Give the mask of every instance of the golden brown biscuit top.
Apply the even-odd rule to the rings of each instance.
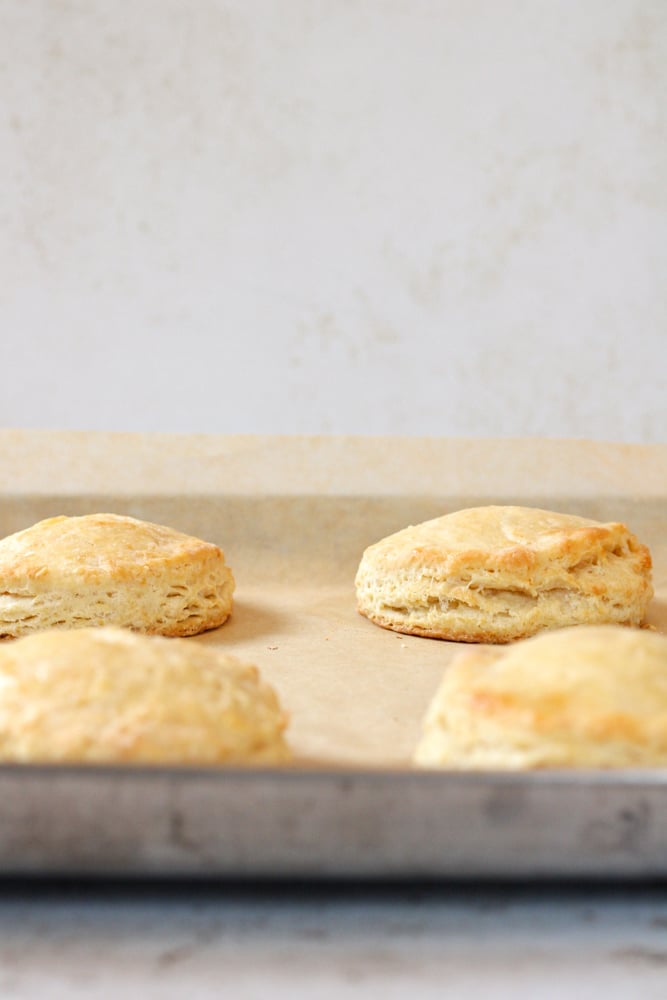
[[[88,581],[111,575],[120,580],[127,574],[134,576],[155,566],[176,565],[192,559],[223,558],[223,553],[217,546],[164,526],[110,513],[98,513],[74,517],[60,516],[50,518],[0,540],[0,578],[4,582],[23,579],[50,585],[60,577],[81,574]]]
[[[523,731],[564,740],[656,742],[667,742],[667,637],[649,631],[606,625],[567,628],[544,633],[500,650],[481,650],[461,655],[446,674],[439,704],[453,725],[461,713],[476,726],[497,726],[503,733]],[[493,732],[485,728],[487,737]]]
[[[560,557],[567,557],[569,562],[597,547],[611,548],[638,545],[626,527],[619,523],[603,523],[577,516],[528,507],[491,505],[461,510],[404,529],[379,541],[365,550],[368,555],[381,559],[385,567],[434,564],[442,573],[453,574],[463,567],[492,566],[508,570]],[[649,568],[651,559],[645,550]]]
[[[261,681],[257,668],[194,640],[144,636],[113,627],[45,631],[0,646],[0,758],[15,760],[89,760],[199,762],[234,761],[285,756],[282,735],[286,720],[273,689]]]

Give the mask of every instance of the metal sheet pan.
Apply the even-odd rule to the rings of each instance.
[[[0,871],[4,875],[148,876],[312,878],[542,878],[565,877],[644,878],[667,877],[667,773],[582,774],[544,773],[530,775],[426,773],[392,770],[205,771],[201,770],[14,767],[0,767]]]
[[[640,447],[552,441],[478,442],[397,439],[279,438],[0,432],[5,477],[0,492],[0,530],[3,535],[51,514],[111,510],[166,523],[222,544],[238,581],[234,616],[223,628],[189,641],[218,645],[255,662],[278,691],[291,716],[289,735],[295,754],[294,766],[276,771],[0,765],[0,874],[237,877],[667,877],[667,772],[584,772],[516,774],[421,773],[409,766],[425,708],[459,646],[380,630],[355,613],[352,579],[363,547],[390,531],[446,511],[485,502],[517,502],[628,522],[654,554],[656,595],[650,614],[653,626],[667,632],[667,446]]]

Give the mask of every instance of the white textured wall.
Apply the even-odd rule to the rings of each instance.
[[[667,2],[657,0],[0,0],[0,424],[15,426],[234,432],[348,432],[486,435],[538,434],[646,441],[667,440],[667,215]]]

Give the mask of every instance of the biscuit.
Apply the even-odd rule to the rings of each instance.
[[[667,637],[653,632],[609,625],[577,627],[547,632],[505,648],[478,647],[461,652],[448,669],[425,718],[422,737],[413,757],[420,766],[459,769],[482,769],[662,767],[667,766]]]
[[[282,761],[289,757],[283,734],[287,720],[273,689],[262,681],[256,668],[200,642],[143,635],[109,626],[71,630],[47,630],[0,646],[0,760],[15,762],[99,762],[208,764]]]
[[[234,578],[219,547],[163,526],[113,514],[100,513],[76,517],[55,516],[0,540],[0,638],[16,637],[43,628],[115,625],[143,632],[175,636],[189,636],[221,625],[231,613]]]
[[[532,635],[543,629],[578,624],[616,623],[635,626],[642,623],[652,594],[650,553],[622,523],[601,523],[576,516],[517,506],[487,506],[458,511],[400,531],[365,549],[355,580],[358,610],[376,624],[403,633],[467,642],[502,643]]]

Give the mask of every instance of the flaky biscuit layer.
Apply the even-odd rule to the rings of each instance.
[[[190,636],[221,625],[232,611],[234,578],[220,547],[163,526],[120,515],[103,513],[73,517],[55,516],[0,540],[0,638],[15,637],[43,628],[115,625],[143,632],[173,636]]]
[[[517,506],[486,506],[459,511],[398,532],[365,549],[355,580],[358,610],[378,625],[404,633],[469,642],[502,643],[535,634],[542,629],[578,624],[614,623],[632,625],[642,623],[652,594],[650,553],[622,523],[599,523],[577,516]]]

